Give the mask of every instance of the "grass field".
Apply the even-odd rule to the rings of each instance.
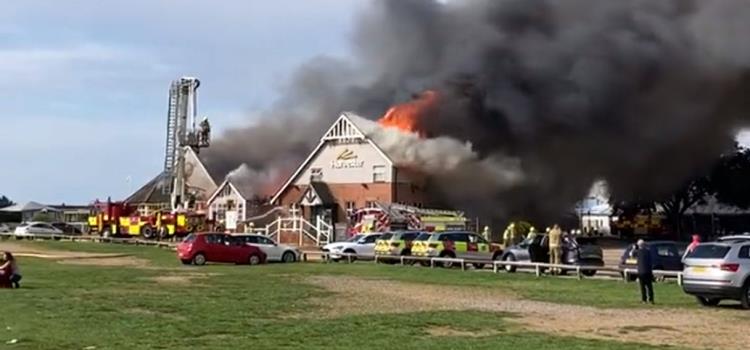
[[[43,249],[128,253],[149,263],[147,267],[72,265],[44,259],[21,258],[25,287],[20,290],[0,290],[2,317],[0,325],[0,348],[21,349],[224,349],[232,348],[294,349],[415,349],[649,349],[653,347],[618,341],[590,340],[528,330],[511,321],[518,315],[478,310],[464,311],[423,311],[400,313],[358,314],[327,312],[325,317],[316,315],[338,296],[329,291],[303,281],[315,276],[353,276],[392,281],[405,281],[426,286],[456,286],[507,292],[524,299],[546,301],[565,304],[640,308],[636,285],[610,281],[588,281],[584,283],[571,279],[538,278],[524,274],[499,274],[379,265],[369,263],[341,264],[310,263],[281,265],[185,267],[178,263],[172,252],[156,248],[94,244],[45,242],[32,244]],[[677,286],[659,284],[657,288],[658,308],[695,308],[693,301],[682,294]],[[385,297],[382,301],[384,307],[393,301]],[[5,344],[12,339],[18,340],[15,344]]]

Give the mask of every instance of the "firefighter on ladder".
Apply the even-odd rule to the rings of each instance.
[[[200,122],[199,127],[200,128],[198,136],[198,141],[200,145],[207,145],[209,144],[210,136],[210,125],[207,117],[204,117],[202,121]]]

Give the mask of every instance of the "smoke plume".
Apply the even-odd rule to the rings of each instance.
[[[384,135],[380,141],[402,151],[398,157],[433,175],[433,190],[452,203],[485,216],[551,218],[568,211],[596,179],[607,179],[613,195],[621,198],[657,196],[670,192],[684,180],[709,168],[717,155],[732,145],[736,132],[748,123],[750,87],[750,42],[743,36],[750,31],[750,7],[742,0],[709,1],[669,0],[602,1],[598,0],[533,1],[525,0],[477,0],[469,1],[389,0],[374,2],[355,22],[351,61],[317,58],[298,69],[278,103],[250,126],[225,132],[204,155],[209,168],[224,174],[242,164],[257,171],[274,171],[287,174],[298,165],[341,111],[349,110],[375,120],[392,105],[409,100],[412,95],[430,89],[442,95],[424,130],[432,138],[423,140],[406,135]]]

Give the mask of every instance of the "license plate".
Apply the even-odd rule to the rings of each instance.
[[[637,262],[637,260],[635,259],[627,259],[626,262],[626,264],[636,264]]]
[[[695,273],[702,273],[706,272],[706,268],[704,267],[693,267],[692,270]]]

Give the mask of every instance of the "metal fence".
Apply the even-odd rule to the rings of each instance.
[[[431,268],[441,267],[448,264],[457,266],[466,271],[468,265],[481,266],[492,266],[493,273],[498,273],[508,266],[532,270],[539,277],[544,275],[545,271],[555,269],[573,272],[578,279],[585,279],[587,271],[605,271],[619,274],[624,282],[631,282],[638,271],[634,269],[622,269],[618,267],[604,266],[586,266],[532,262],[506,261],[499,261],[480,259],[473,259],[438,257],[398,256],[392,255],[365,255],[349,253],[334,253],[323,251],[303,251],[301,259],[306,262],[310,256],[319,256],[323,262],[340,261],[346,261],[352,263],[357,260],[371,260],[376,263],[384,261],[394,261],[406,266],[419,262]],[[16,235],[12,233],[0,233],[0,239],[53,240],[59,241],[90,242],[152,246],[174,250],[177,242],[148,240],[129,238],[108,238],[96,236],[87,236],[43,234]],[[683,276],[681,271],[675,271],[654,270],[654,276],[658,278],[676,278],[678,284],[682,286]]]

